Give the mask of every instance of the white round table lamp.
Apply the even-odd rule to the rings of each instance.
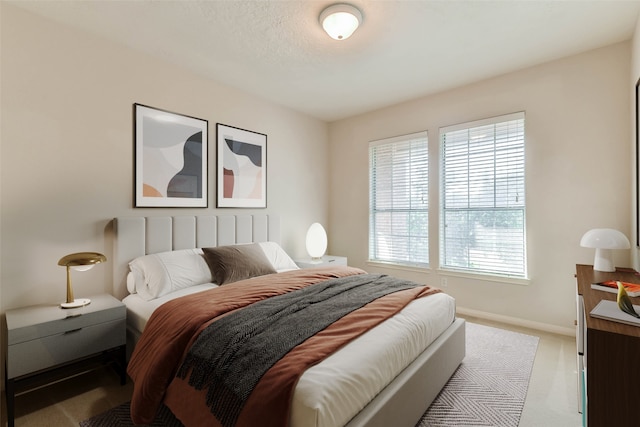
[[[323,227],[320,223],[313,223],[309,228],[306,235],[306,248],[309,255],[312,259],[318,259],[322,257],[325,253],[327,246],[327,235]]]
[[[598,271],[609,272],[614,272],[615,268],[612,250],[617,249],[626,249],[630,248],[630,243],[626,236],[618,230],[603,228],[601,229],[593,229],[586,232],[581,239],[580,244],[583,247],[596,248],[593,268]]]

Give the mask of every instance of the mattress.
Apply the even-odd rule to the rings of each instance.
[[[308,369],[301,377],[296,387],[292,404],[291,427],[326,427],[344,425],[354,416],[445,330],[449,327],[455,318],[455,300],[445,293],[438,293],[431,296],[414,300],[395,316],[359,337],[320,363]],[[211,288],[215,284],[206,284],[183,289],[152,301],[145,301],[135,294],[128,295],[123,301],[127,307],[127,321],[130,329],[141,331],[154,310],[166,301]]]
[[[127,326],[138,338],[154,310],[166,302],[184,296],[211,289],[219,285],[208,283],[181,289],[153,300],[147,301],[138,294],[130,294],[122,300],[127,308]]]

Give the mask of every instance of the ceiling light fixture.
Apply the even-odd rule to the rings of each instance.
[[[362,12],[352,5],[340,3],[342,4],[333,4],[322,11],[319,17],[319,21],[324,29],[331,38],[338,40],[344,40],[351,36],[362,22]]]

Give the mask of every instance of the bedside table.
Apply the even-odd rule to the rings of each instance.
[[[6,311],[6,327],[7,345],[5,361],[5,381],[8,427],[14,426],[14,406],[16,393],[79,373],[110,362],[116,362],[122,384],[126,384],[126,306],[111,295],[103,294],[92,297],[89,305],[75,309],[63,309],[58,305],[40,305],[10,310]]]
[[[347,257],[335,256],[330,255],[326,255],[318,259],[307,258],[297,259],[293,261],[302,269],[307,268],[311,268],[328,266],[335,265],[347,265]]]

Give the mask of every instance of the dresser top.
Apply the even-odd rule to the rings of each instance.
[[[606,272],[594,271],[592,265],[581,265],[576,265],[578,293],[583,296],[584,300],[587,328],[597,330],[625,335],[640,337],[640,327],[593,317],[590,314],[591,310],[603,299],[616,301],[617,297],[616,293],[608,292],[592,289],[590,284],[611,280],[617,280],[632,283],[640,283],[640,275],[632,269],[628,268],[617,268],[615,272]],[[631,298],[634,305],[640,305],[640,297]]]

